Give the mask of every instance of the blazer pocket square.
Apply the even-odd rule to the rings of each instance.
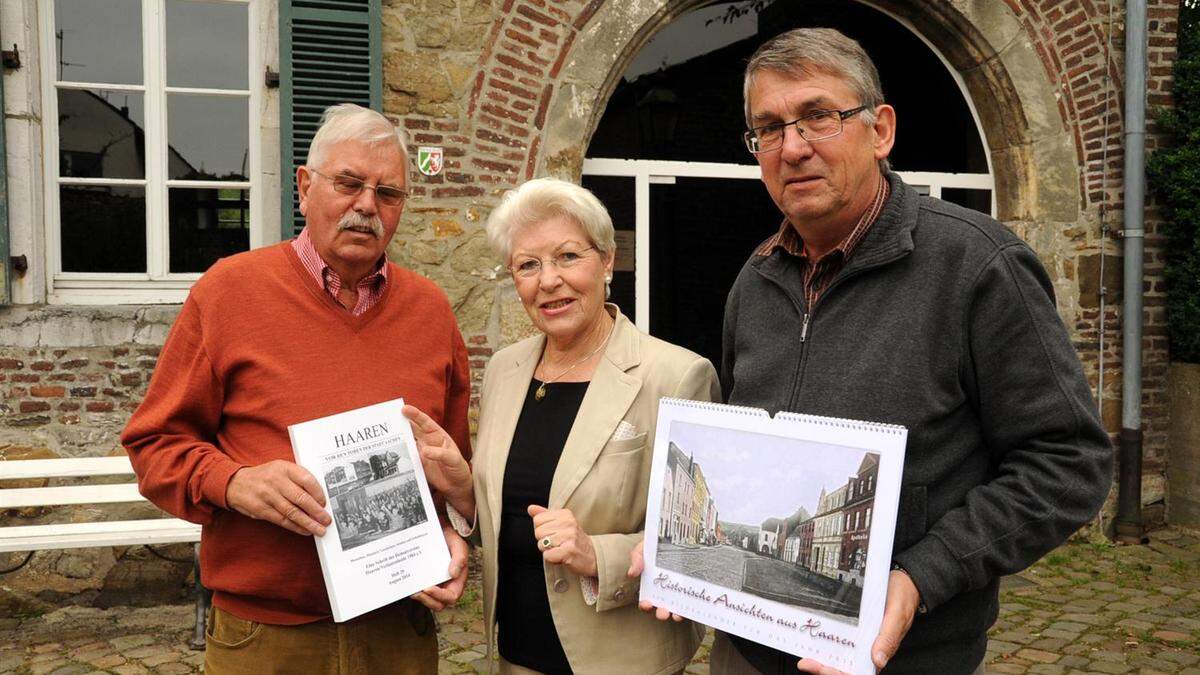
[[[642,450],[645,446],[648,434],[644,432],[633,437],[620,440],[610,440],[605,446],[602,452],[603,456],[609,457],[633,453]]]
[[[610,441],[621,441],[633,438],[638,434],[635,426],[627,421],[621,420],[612,435]]]

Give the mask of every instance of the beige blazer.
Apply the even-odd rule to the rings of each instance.
[[[583,399],[552,480],[548,509],[569,508],[592,539],[597,557],[599,594],[595,605],[587,605],[579,578],[563,569],[546,571],[546,589],[553,620],[566,655],[575,673],[624,673],[629,675],[673,673],[684,668],[696,652],[704,627],[690,622],[661,622],[637,609],[639,580],[626,577],[631,549],[642,539],[659,398],[666,396],[697,400],[720,400],[716,372],[709,361],[685,349],[643,334],[612,305],[607,305],[616,322],[610,340]],[[482,541],[485,625],[490,649],[494,643],[495,605],[497,585],[497,546],[505,468],[515,427],[546,338],[540,334],[495,353],[485,372],[481,396],[480,419],[473,461],[478,526]],[[621,421],[633,425],[635,436],[622,440],[611,439]],[[564,577],[568,583],[555,586],[554,580]]]

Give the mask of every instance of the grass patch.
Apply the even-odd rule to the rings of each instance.
[[[1065,565],[1071,561],[1071,557],[1065,553],[1057,552],[1052,552],[1043,558],[1043,563],[1048,566],[1053,567],[1060,567]]]

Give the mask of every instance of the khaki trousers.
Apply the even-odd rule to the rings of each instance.
[[[399,675],[437,675],[438,651],[434,618],[429,610],[413,601],[404,600],[340,624],[329,619],[313,623],[293,626],[262,624],[241,619],[218,608],[210,608],[206,633],[205,672],[217,675],[260,675],[301,673],[323,675],[393,673]]]
[[[759,675],[759,671],[745,659],[724,633],[717,631],[714,640],[710,655],[710,674],[715,675]],[[985,666],[981,663],[972,675],[985,675]]]

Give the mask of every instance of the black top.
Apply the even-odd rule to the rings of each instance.
[[[498,555],[498,581],[497,616],[499,653],[509,662],[551,675],[572,672],[554,625],[547,596],[543,558],[534,536],[533,522],[527,511],[529,504],[547,506],[553,476],[589,382],[550,383],[541,402],[534,398],[541,381],[532,379],[514,433],[504,473]]]

